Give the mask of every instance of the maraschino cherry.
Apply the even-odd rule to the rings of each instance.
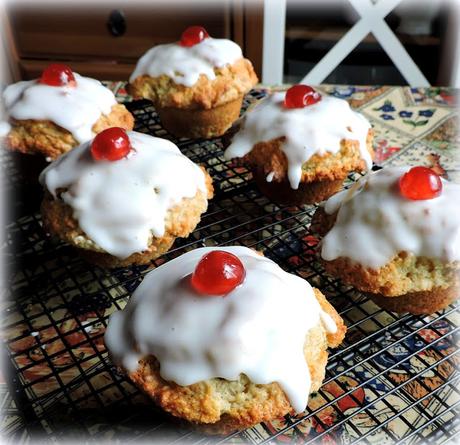
[[[92,157],[96,160],[103,160],[114,161],[119,160],[128,155],[132,148],[129,138],[126,132],[123,128],[115,127],[107,129],[96,135],[91,144],[91,151]]]
[[[206,295],[219,296],[227,294],[243,282],[245,277],[245,269],[242,263],[238,257],[228,252],[220,250],[214,250],[203,256],[196,267],[191,278],[191,283],[193,287],[199,294]]]
[[[306,85],[299,84],[293,86],[287,90],[284,101],[284,107],[289,109],[296,108],[303,108],[307,106],[313,105],[321,100],[321,94],[317,92],[311,87]]]
[[[430,168],[420,166],[416,166],[407,171],[399,180],[399,185],[400,193],[406,198],[412,200],[423,200],[432,199],[440,195],[442,191],[442,182],[439,176]]]
[[[195,45],[203,41],[204,39],[209,38],[209,34],[207,33],[206,29],[200,26],[191,26],[184,31],[181,36],[180,45],[184,47],[190,47]]]
[[[51,86],[76,86],[76,81],[74,75],[70,67],[64,64],[58,63],[52,63],[43,71],[41,76],[38,82]]]

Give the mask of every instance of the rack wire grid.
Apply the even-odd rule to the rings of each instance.
[[[70,247],[47,237],[41,226],[36,185],[27,185],[8,154],[3,154],[3,187],[12,197],[4,253],[9,271],[3,315],[4,365],[11,395],[23,419],[8,427],[11,435],[18,437],[26,429],[30,437],[56,441],[75,439],[88,442],[115,441],[160,441],[164,443],[324,443],[448,443],[459,434],[458,316],[455,305],[431,316],[398,315],[381,309],[365,296],[325,275],[315,253],[316,238],[308,229],[315,207],[287,208],[277,206],[259,193],[245,167],[224,161],[222,139],[206,141],[175,140],[162,129],[153,108],[146,100],[125,104],[136,117],[136,130],[173,140],[190,159],[205,166],[213,177],[216,194],[196,230],[186,239],[179,239],[168,253],[153,264],[157,265],[199,246],[240,244],[260,250],[287,271],[299,275],[324,292],[346,322],[348,331],[345,341],[338,349],[331,351],[323,387],[311,396],[307,411],[223,437],[205,436],[165,415],[116,370],[108,358],[103,339],[109,315],[122,308],[149,268],[139,267],[106,271],[88,264],[74,254]],[[245,99],[245,106],[266,94],[261,90],[252,93]]]

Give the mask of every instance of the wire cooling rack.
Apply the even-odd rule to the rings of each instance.
[[[397,315],[380,309],[365,296],[326,276],[315,256],[317,240],[308,228],[315,207],[279,208],[258,192],[245,168],[223,160],[222,140],[207,141],[175,140],[184,154],[207,168],[213,178],[216,194],[199,226],[189,238],[177,241],[169,253],[154,263],[158,265],[188,250],[204,245],[240,244],[260,250],[287,271],[300,275],[324,292],[346,322],[349,332],[341,347],[331,352],[324,383],[319,392],[311,396],[307,411],[296,416],[290,416],[224,437],[207,437],[170,418],[159,410],[112,366],[103,343],[103,337],[109,314],[123,307],[147,270],[143,267],[106,271],[87,264],[65,245],[48,238],[43,231],[37,206],[39,190],[23,178],[9,155],[3,154],[3,187],[12,198],[4,252],[9,272],[3,316],[4,365],[12,396],[22,416],[22,424],[32,439],[59,441],[73,439],[86,442],[119,441],[160,441],[164,443],[323,443],[448,443],[460,433],[458,414],[460,409],[458,360],[458,314],[454,306],[431,316]],[[160,126],[154,111],[147,101],[126,104],[135,115],[137,130],[163,137],[171,138]],[[245,106],[265,94],[261,89],[246,98]]]

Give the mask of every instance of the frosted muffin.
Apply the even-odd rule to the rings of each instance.
[[[291,413],[304,411],[310,393],[318,390],[324,377],[328,346],[337,347],[343,339],[346,329],[341,318],[321,293],[301,278],[285,272],[274,262],[245,247],[223,247],[219,248],[202,248],[191,251],[159,267],[148,274],[133,295],[124,310],[112,314],[105,336],[105,342],[113,360],[129,378],[166,411],[175,416],[197,424],[209,433],[226,433]]]
[[[261,191],[278,204],[294,205],[309,204],[324,200],[339,190],[344,180],[351,171],[364,171],[372,166],[372,130],[368,121],[360,114],[352,110],[346,101],[329,96],[323,96],[307,85],[295,85],[286,92],[278,92],[264,99],[252,110],[245,115],[242,127],[234,137],[225,154],[226,159],[241,158],[249,166]]]
[[[130,91],[134,97],[152,100],[159,115],[162,124],[169,132],[178,137],[199,138],[210,138],[222,135],[239,116],[244,95],[257,83],[257,77],[254,72],[251,62],[243,57],[240,46],[228,39],[216,39],[209,36],[204,28],[194,26],[184,31],[180,41],[174,43],[156,46],[147,51],[140,59],[130,78]]]
[[[117,126],[131,131],[135,121],[124,105],[118,104],[113,93],[97,80],[81,76],[73,72],[68,66],[60,64],[51,64],[44,71],[39,79],[19,82],[8,86],[3,93],[3,99],[7,121],[2,123],[0,131],[5,140],[5,144],[8,149],[22,153],[40,155],[51,161],[82,143],[91,139],[98,133],[107,128]]]
[[[212,197],[211,179],[207,173],[184,156],[174,144],[166,140],[135,132],[127,132],[119,128],[111,128],[97,135],[94,139],[70,151],[45,169],[41,175],[40,180],[46,190],[42,206],[43,225],[47,231],[75,247],[86,259],[103,267],[119,267],[135,264],[146,264],[165,253],[172,245],[176,237],[187,237],[199,223],[201,214],[206,211],[208,199]]]
[[[396,312],[409,312],[415,314],[429,314],[444,308],[459,296],[460,251],[460,186],[440,178],[430,169],[423,167],[388,167],[360,179],[355,186],[330,198],[314,217],[314,226],[322,228],[325,233],[321,246],[321,255],[326,271],[332,276],[340,278],[343,282],[369,294],[381,307]]]

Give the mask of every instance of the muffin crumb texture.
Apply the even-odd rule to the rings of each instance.
[[[460,185],[439,179],[442,192],[435,197],[415,199],[408,199],[400,190],[399,179],[409,171],[410,167],[388,167],[362,178],[352,187],[333,196],[321,207],[317,209],[312,220],[312,230],[323,236],[321,243],[321,258],[326,272],[361,291],[366,292],[383,307],[398,312],[409,312],[417,314],[434,312],[445,307],[458,297],[460,289],[459,275],[460,271],[460,258],[458,233],[460,225],[460,204],[459,199]]]
[[[163,409],[174,416],[196,424],[209,433],[227,433],[287,414],[303,412],[311,393],[318,390],[324,377],[328,354],[326,348],[339,346],[346,332],[343,321],[319,290],[312,288],[306,280],[286,272],[275,263],[252,250],[241,246],[194,249],[160,266],[147,274],[124,309],[111,315],[105,338],[105,342],[113,361],[128,377]],[[197,289],[191,276],[200,266],[200,275],[207,272],[202,268],[211,267],[212,272],[217,265],[209,266],[212,256],[216,262],[228,255],[236,256],[245,272],[243,282],[226,291],[225,295],[203,294],[202,288]]]
[[[27,154],[39,153],[51,160],[58,158],[59,156],[77,146],[78,142],[70,132],[50,121],[30,120],[19,120],[11,119],[11,129],[6,138],[6,147],[12,150]],[[102,114],[96,123],[92,126],[92,131],[96,134],[110,127],[120,127],[128,130],[132,130],[134,123],[134,118],[124,105],[117,104],[112,107],[111,112],[107,115]]]
[[[97,157],[107,154],[99,153],[95,158],[93,146],[103,147],[111,155],[113,147],[112,130],[107,130],[86,143],[75,148],[53,163],[42,172],[40,179],[45,188],[45,196],[42,205],[42,219],[46,230],[76,248],[88,260],[105,267],[120,267],[132,264],[146,264],[162,255],[170,248],[176,237],[187,237],[200,221],[201,214],[207,210],[208,201],[213,195],[212,180],[208,173],[181,153],[178,147],[166,139],[156,138],[142,133],[117,130],[117,134],[124,140],[128,151],[120,158],[111,160]]]
[[[278,383],[260,385],[252,383],[243,373],[236,382],[217,378],[184,387],[161,379],[158,361],[152,356],[140,360],[139,367],[135,372],[129,373],[129,378],[161,407],[171,414],[197,424],[198,429],[209,434],[227,434],[233,431],[247,428],[261,422],[271,420],[289,413],[295,414],[288,399]],[[311,393],[315,392],[320,388],[324,378],[328,355],[327,348],[339,346],[345,336],[346,328],[341,318],[319,290],[314,288],[315,295],[321,306],[334,320],[338,328],[336,333],[328,335],[321,324],[310,330],[305,340],[304,349],[305,359],[309,366],[311,381]]]
[[[223,67],[214,69],[215,79],[211,80],[203,74],[199,75],[199,80],[191,87],[175,83],[171,78],[166,75],[155,77],[144,75],[137,77],[129,86],[130,93],[136,98],[145,98],[151,100],[155,106],[160,108],[197,109],[203,109],[208,110],[241,98],[245,94],[256,84],[258,80],[250,61],[242,58],[234,63]]]

